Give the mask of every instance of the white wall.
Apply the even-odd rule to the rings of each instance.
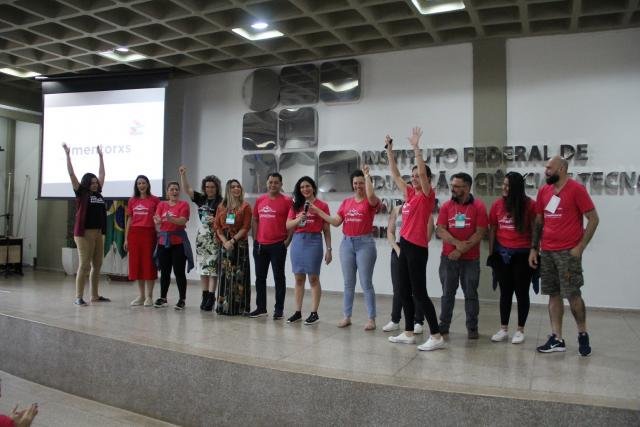
[[[38,195],[39,173],[40,125],[31,123],[16,121],[14,192],[14,204],[13,235],[23,237],[23,264],[32,265],[37,251],[37,204],[36,199]]]
[[[360,103],[328,106],[322,103],[314,105],[318,112],[319,122],[319,151],[347,149],[364,150],[382,150],[385,133],[393,135],[398,149],[409,147],[406,139],[412,126],[422,126],[425,132],[424,144],[459,148],[472,145],[473,124],[472,51],[470,44],[372,55],[359,57],[362,70],[363,95]],[[196,186],[203,175],[212,173],[218,175],[224,183],[228,178],[241,178],[241,136],[243,114],[249,111],[241,97],[242,84],[250,71],[243,71],[193,78],[172,83],[174,90],[184,93],[183,138],[182,159],[187,166],[192,184]],[[392,293],[389,271],[389,247],[384,239],[378,242],[378,259],[374,275],[374,284],[378,293]],[[428,272],[428,286],[430,295],[441,296],[441,290],[437,274],[438,259],[441,248],[439,242],[431,242]],[[321,270],[322,289],[342,291],[342,277],[338,259]],[[335,257],[341,238],[341,229],[334,229],[332,235]],[[193,211],[190,230],[193,237],[196,217]],[[380,315],[386,315],[389,307],[379,307]],[[329,206],[334,213],[340,203],[332,202]],[[386,224],[386,217],[379,217],[375,223]],[[287,277],[289,287],[294,284],[290,272]],[[376,168],[374,172],[386,173],[386,169]],[[292,270],[287,261],[287,273]],[[193,272],[189,278],[198,278]]]
[[[640,28],[621,31],[531,38],[510,40],[507,45],[508,105],[508,145],[547,144],[557,146],[563,143],[581,143],[589,145],[589,160],[583,165],[570,164],[570,171],[617,171],[640,172],[640,149],[637,144],[640,133]],[[637,222],[640,217],[640,187],[633,194],[613,195],[604,194],[592,196],[600,217],[600,224],[595,236],[584,255],[583,263],[586,285],[582,291],[589,306],[631,308],[640,309],[640,287],[635,268],[640,260],[637,249],[640,233]],[[539,297],[533,301],[545,301]]]

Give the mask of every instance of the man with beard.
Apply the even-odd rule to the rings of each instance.
[[[557,155],[548,161],[545,168],[546,184],[539,189],[536,202],[536,216],[532,236],[532,245],[529,257],[529,263],[532,268],[538,268],[538,251],[540,251],[540,269],[542,294],[549,295],[548,307],[551,325],[551,334],[545,344],[537,347],[538,352],[546,353],[567,351],[562,336],[562,322],[564,311],[563,298],[568,299],[571,310],[577,324],[579,352],[583,356],[590,356],[591,350],[586,325],[586,311],[580,288],[584,285],[581,262],[582,254],[594,234],[598,224],[599,218],[593,203],[585,188],[567,175],[569,162]],[[587,218],[586,229],[583,229],[583,216]]]
[[[256,285],[256,309],[250,313],[250,317],[255,318],[267,315],[266,303],[266,282],[269,265],[271,263],[275,284],[275,302],[273,320],[279,320],[283,318],[284,303],[286,290],[285,273],[285,263],[290,236],[286,228],[287,215],[292,205],[292,199],[281,193],[282,183],[282,177],[277,171],[268,175],[267,186],[268,192],[258,198],[254,206],[253,221],[254,240],[253,255],[255,263]]]
[[[483,202],[474,198],[470,191],[472,183],[472,177],[465,173],[458,173],[451,176],[451,186],[452,198],[443,204],[440,210],[437,221],[437,234],[443,241],[443,247],[439,272],[443,290],[443,295],[441,300],[440,331],[443,335],[448,334],[455,302],[455,296],[460,283],[465,299],[466,325],[468,333],[468,339],[479,339],[478,324],[479,305],[477,288],[479,284],[480,266],[479,262],[480,254],[479,245],[485,234],[488,226],[488,218],[486,208]]]

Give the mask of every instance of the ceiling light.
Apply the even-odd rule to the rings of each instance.
[[[463,1],[455,0],[412,0],[412,2],[421,14],[425,15],[442,13],[464,9],[465,6]]]
[[[356,80],[347,80],[346,82],[334,84],[333,82],[328,82],[322,83],[322,87],[323,86],[329,89],[334,92],[345,92],[353,89],[359,86],[359,82]]]
[[[98,54],[109,59],[120,62],[129,62],[138,61],[143,59],[147,59],[147,57],[141,54],[135,53],[128,53],[129,51],[127,48],[127,52],[121,51],[117,48],[115,49],[106,51],[98,52]]]
[[[276,30],[262,31],[252,31],[250,32],[242,28],[233,28],[232,31],[237,34],[249,40],[254,41],[267,39],[279,37],[284,36],[284,34]]]
[[[129,52],[129,48],[125,47],[126,46],[116,47],[115,51],[122,53],[127,53]]]
[[[268,24],[264,22],[257,22],[253,24],[250,26],[254,29],[259,30],[263,30],[267,28],[268,28]]]
[[[40,75],[40,73],[38,73],[26,70],[21,70],[10,68],[1,68],[0,71],[1,72],[5,74],[11,75],[16,77],[27,78],[35,77]]]
[[[39,80],[43,80],[48,79],[48,76],[39,75],[34,77],[36,78],[34,79]]]

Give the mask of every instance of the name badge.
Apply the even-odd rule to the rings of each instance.
[[[226,224],[231,225],[235,224],[236,213],[228,213],[226,217]]]
[[[466,217],[464,213],[460,213],[455,215],[455,228],[465,228],[466,222]]]
[[[551,213],[555,213],[559,205],[561,199],[557,196],[553,195],[549,201],[545,208],[545,210]]]

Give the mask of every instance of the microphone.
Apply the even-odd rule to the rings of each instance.
[[[298,227],[304,227],[306,224],[307,219],[306,216],[309,210],[310,204],[307,200],[304,205],[304,210],[303,210],[305,215],[298,225]]]

